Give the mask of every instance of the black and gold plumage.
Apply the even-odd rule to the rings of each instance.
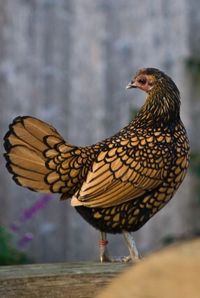
[[[90,146],[79,147],[66,143],[56,130],[51,126],[38,119],[28,116],[16,118],[10,126],[9,130],[5,137],[5,143],[7,167],[12,174],[15,181],[20,185],[41,192],[61,193],[61,199],[72,198],[71,204],[89,223],[102,232],[102,237],[105,241],[105,233],[124,233],[131,253],[134,249],[134,242],[130,240],[128,232],[136,231],[141,227],[171,199],[185,177],[188,166],[189,155],[189,145],[186,131],[180,117],[180,94],[174,82],[164,73],[154,68],[140,69],[126,88],[138,88],[148,93],[145,103],[135,118],[131,123],[112,137]],[[108,259],[104,250],[101,254],[101,260]]]

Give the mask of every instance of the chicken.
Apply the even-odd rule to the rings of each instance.
[[[189,144],[185,128],[180,118],[180,96],[179,91],[174,82],[163,72],[154,68],[145,68],[138,71],[126,88],[138,88],[148,93],[144,104],[134,119],[128,125],[113,136],[93,145],[85,147],[78,147],[67,143],[53,127],[43,121],[29,116],[17,117],[10,126],[5,138],[5,157],[7,161],[7,168],[13,176],[14,181],[21,186],[40,192],[60,193],[62,201],[71,197],[71,204],[86,221],[100,231],[100,261],[107,261],[114,260],[108,256],[106,247],[107,243],[106,233],[123,233],[130,252],[130,256],[122,260],[125,261],[138,259],[139,255],[131,232],[138,230],[154,215],[169,202],[185,177],[189,162]]]

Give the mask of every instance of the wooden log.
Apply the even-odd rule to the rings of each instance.
[[[62,297],[71,298],[77,298],[82,297],[87,298],[95,296],[97,292],[110,282],[115,276],[129,266],[128,264],[118,263],[107,263],[103,264],[95,262],[87,262],[83,263],[67,263],[45,264],[24,265],[14,266],[4,266],[0,267],[0,298],[8,298],[12,297],[17,298],[31,297],[46,298],[57,298],[55,297],[64,298]]]

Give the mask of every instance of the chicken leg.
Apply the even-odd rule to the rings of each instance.
[[[134,240],[131,233],[127,232],[128,231],[123,231],[123,235],[128,247],[130,254],[129,256],[119,257],[113,257],[109,256],[108,250],[107,247],[108,242],[106,233],[101,231],[100,234],[99,246],[100,248],[100,261],[101,263],[106,262],[127,262],[131,261],[134,262],[138,260],[139,258],[139,254]]]

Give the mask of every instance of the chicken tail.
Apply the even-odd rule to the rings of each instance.
[[[60,156],[63,149],[65,155],[75,147],[65,142],[58,132],[53,127],[42,121],[29,116],[25,116],[23,117],[17,117],[9,127],[9,130],[4,138],[4,146],[6,151],[5,156],[7,163],[7,167],[13,176],[13,178],[17,184],[35,191],[44,192],[54,192],[61,193],[65,191],[66,183],[62,181],[61,177],[58,171],[58,168],[61,162]]]

